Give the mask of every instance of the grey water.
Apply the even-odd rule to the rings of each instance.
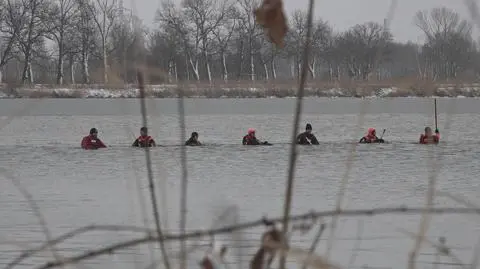
[[[110,224],[144,226],[145,214],[149,227],[153,229],[152,208],[149,198],[144,150],[129,148],[142,124],[138,99],[3,99],[0,103],[0,264],[4,266],[26,249],[40,245],[46,240],[36,212],[21,191],[26,189],[41,213],[53,237],[90,224]],[[321,145],[312,147],[300,146],[294,186],[292,213],[298,214],[314,210],[330,210],[335,207],[343,178],[347,178],[342,208],[354,209],[404,206],[421,207],[425,204],[429,176],[433,173],[437,175],[435,206],[464,206],[448,198],[446,193],[480,205],[480,99],[438,99],[438,127],[441,133],[441,143],[436,146],[415,144],[425,126],[434,126],[433,98],[353,99],[309,98],[305,100],[300,129],[309,121]],[[188,229],[207,229],[260,218],[281,216],[289,156],[295,99],[273,99],[185,99],[187,135],[196,130],[205,146],[187,149],[188,177]],[[414,233],[419,229],[420,215],[383,215],[358,217],[340,217],[330,260],[343,268],[406,268],[409,254],[415,243],[406,231]],[[148,99],[147,103],[150,133],[161,147],[151,150],[162,224],[167,233],[178,232],[180,182],[181,177],[178,105],[177,99]],[[432,217],[427,234],[429,240],[435,242],[442,236],[446,237],[448,246],[463,263],[471,263],[473,249],[480,237],[480,227],[477,216],[439,215]],[[139,234],[102,231],[87,233],[71,239],[57,246],[58,253],[65,258],[135,237]],[[83,261],[79,267],[94,268],[146,268],[153,260],[146,245]],[[217,237],[230,246],[227,259],[233,268],[247,268],[263,227],[237,233],[235,238],[224,236]],[[93,126],[109,148],[96,151],[81,151],[79,143]],[[209,237],[190,242],[192,249],[188,268],[198,268],[198,259],[208,249]],[[266,147],[246,147],[241,145],[241,138],[250,127],[256,128],[258,137],[274,145]],[[388,143],[375,145],[356,145],[368,127],[375,127]],[[55,259],[50,251],[43,251],[22,262],[17,268],[35,268]],[[426,243],[417,259],[419,268],[432,268],[436,250]],[[295,231],[292,235],[292,245],[308,249],[316,231],[316,227],[304,234]],[[327,227],[316,253],[325,254],[331,229],[331,218],[324,218]],[[178,246],[176,242],[167,244],[169,253],[177,269]],[[440,268],[459,267],[448,257],[440,257]],[[162,261],[156,244],[152,244],[154,260]],[[347,162],[353,155],[351,168],[347,174]],[[225,210],[227,217],[223,220],[216,219]]]

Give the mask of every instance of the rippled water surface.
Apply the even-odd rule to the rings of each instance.
[[[145,156],[143,150],[129,148],[142,124],[138,100],[53,99],[35,100],[0,100],[0,264],[5,265],[28,247],[37,246],[45,240],[36,212],[21,191],[27,191],[46,222],[53,237],[88,224],[114,224],[143,226],[145,211],[152,228],[151,207],[146,179]],[[334,208],[351,150],[355,149],[351,170],[348,174],[343,206],[350,209],[395,206],[424,206],[430,172],[435,169],[438,175],[435,187],[439,192],[435,199],[435,206],[457,206],[446,193],[480,204],[479,167],[480,99],[438,99],[438,122],[442,138],[439,146],[422,146],[415,144],[425,125],[433,126],[433,99],[406,98],[375,100],[343,99],[306,99],[301,126],[310,121],[321,145],[314,147],[299,147],[292,211],[296,213]],[[231,224],[237,212],[240,221],[259,219],[262,215],[279,216],[282,212],[290,139],[295,99],[188,99],[186,103],[187,134],[197,130],[205,147],[188,148],[188,228],[195,229]],[[420,216],[385,215],[372,217],[340,218],[336,231],[332,254],[333,261],[345,268],[351,263],[351,267],[405,268],[409,251],[413,248],[413,240],[404,231],[416,232],[419,228]],[[181,169],[177,99],[148,100],[150,134],[163,146],[151,150],[162,222],[168,231],[177,232]],[[480,236],[479,220],[475,216],[441,215],[432,218],[428,236],[429,240],[436,242],[440,236],[445,236],[454,253],[465,263],[470,263],[473,249]],[[145,268],[152,261],[147,247],[143,246],[82,262],[88,268]],[[93,248],[100,248],[135,235],[115,232],[93,232],[69,240],[58,246],[59,255],[74,256]],[[235,268],[245,268],[262,229],[253,229],[242,233],[236,241],[223,237],[233,248],[227,257]],[[110,148],[96,151],[84,151],[79,148],[80,140],[92,126],[99,129],[99,135]],[[380,135],[385,128],[384,138],[390,143],[381,145],[355,145],[368,127],[376,127]],[[248,127],[256,127],[258,137],[275,145],[267,147],[245,147],[240,145],[242,137]],[[24,261],[18,267],[30,268],[40,266],[53,258],[51,252],[46,251]],[[435,250],[426,243],[418,259],[420,268],[431,268]],[[294,233],[292,239],[294,245],[308,248],[316,230],[305,234]],[[198,268],[196,259],[207,248],[203,246],[193,250],[189,268]],[[238,208],[228,210],[228,218],[220,223],[214,221],[215,217],[233,204]],[[172,243],[167,245],[172,257],[178,254],[178,244]],[[440,267],[452,267],[450,258],[442,257]],[[323,255],[327,245],[324,239],[316,251]],[[161,259],[155,246],[154,258]],[[194,243],[208,244],[207,238]],[[327,229],[323,238],[327,238],[331,231]],[[238,265],[238,253],[242,262]]]

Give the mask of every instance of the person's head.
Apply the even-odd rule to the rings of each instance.
[[[425,127],[425,135],[430,135],[428,136],[432,135],[432,129],[429,127]]]
[[[256,131],[255,130],[254,128],[249,128],[248,131],[248,135],[255,136]]]
[[[376,136],[376,132],[375,128],[369,128],[368,131],[368,135],[372,136]]]
[[[148,132],[148,129],[146,127],[142,127],[140,130],[141,137],[142,136],[147,136]]]
[[[192,138],[195,140],[199,140],[198,139],[199,134],[196,132],[192,132],[191,137]]]
[[[312,131],[312,125],[309,123],[307,123],[306,126],[306,131],[307,133],[311,133]]]
[[[90,135],[93,137],[97,137],[98,133],[97,129],[95,128],[91,128],[90,131]]]

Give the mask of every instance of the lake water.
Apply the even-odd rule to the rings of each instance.
[[[17,99],[0,101],[0,264],[4,265],[20,254],[22,249],[39,245],[46,240],[34,211],[20,191],[19,187],[28,191],[47,223],[53,237],[80,227],[92,224],[114,224],[144,226],[144,214],[148,215],[149,227],[153,227],[143,150],[129,148],[142,124],[138,99]],[[345,191],[343,206],[350,209],[395,206],[419,207],[424,205],[430,171],[435,169],[438,173],[435,189],[442,192],[435,197],[435,206],[454,206],[459,205],[442,194],[449,193],[480,205],[480,99],[438,99],[438,124],[442,137],[439,146],[422,146],[415,144],[425,125],[433,126],[433,99],[404,98],[390,99],[314,99],[305,99],[301,129],[310,121],[321,145],[314,147],[300,147],[291,213],[297,214],[313,210],[329,210],[334,208],[352,148],[355,152]],[[240,221],[258,219],[267,214],[271,217],[280,216],[282,211],[295,99],[189,99],[185,101],[187,134],[197,130],[205,147],[188,148],[188,229],[204,229],[232,224],[236,215]],[[333,262],[345,268],[406,268],[409,251],[413,248],[413,240],[399,230],[418,231],[420,216],[383,215],[373,217],[339,218],[331,257]],[[181,174],[177,99],[148,100],[150,134],[163,146],[151,150],[162,222],[167,231],[178,232],[180,182]],[[444,235],[453,252],[465,263],[470,263],[474,247],[480,237],[480,226],[476,216],[440,215],[433,217],[427,235],[434,242]],[[81,268],[145,268],[153,260],[146,245],[83,262]],[[58,246],[59,254],[67,257],[130,238],[133,234],[112,232],[94,232],[73,238]],[[234,268],[247,268],[250,255],[259,244],[259,235],[263,227],[237,233],[236,241],[226,236],[219,237],[232,247],[227,258]],[[79,146],[82,136],[86,135],[91,127],[96,127],[109,149],[85,152]],[[375,127],[380,135],[385,128],[384,138],[391,143],[380,145],[354,145],[369,127]],[[241,138],[249,127],[257,128],[257,137],[275,144],[268,147],[241,147]],[[435,250],[425,243],[418,260],[418,268],[432,268]],[[22,262],[20,268],[35,268],[52,259],[52,254],[46,251]],[[297,233],[292,236],[292,246],[309,247],[316,230],[303,235]],[[203,246],[192,251],[188,268],[198,268],[197,259],[207,247]],[[172,258],[178,255],[178,243],[169,243],[167,247]],[[442,257],[440,268],[454,267],[449,257]],[[228,219],[218,222],[215,217],[232,206],[237,208],[227,210]],[[321,240],[317,253],[325,254],[326,240]],[[322,239],[330,235],[331,219],[325,218],[328,227]],[[436,169],[430,164],[430,153],[435,155]],[[205,245],[210,241],[206,238],[192,243]],[[154,258],[160,260],[160,255],[154,244]]]

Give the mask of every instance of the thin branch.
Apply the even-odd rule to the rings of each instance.
[[[347,158],[345,171],[342,177],[340,184],[339,192],[337,193],[336,210],[341,212],[343,205],[343,200],[347,186],[349,178],[353,165],[355,159],[355,155],[358,143],[353,143],[350,148],[348,157]],[[334,239],[338,218],[338,216],[334,216],[332,219],[332,223],[329,236],[327,241],[327,245],[326,258],[328,259],[331,251],[333,248]],[[358,120],[356,128],[360,128],[363,124],[365,119],[366,110],[369,102],[364,100],[361,107],[359,120]]]
[[[157,199],[156,197],[154,183],[152,165],[150,151],[150,147],[145,147],[145,152],[147,172],[148,179],[151,199],[157,234],[159,241],[158,241],[164,260],[165,268],[170,269],[170,265],[167,252],[163,241],[159,239],[163,238],[163,235],[160,223],[160,219],[158,211]],[[137,75],[139,85],[140,97],[140,101],[142,117],[143,126],[147,128],[147,117],[145,97],[145,91],[143,74],[139,71]]]
[[[27,189],[23,186],[19,180],[15,179],[13,175],[5,168],[0,168],[1,173],[5,174],[5,178],[8,178],[17,189],[22,195],[29,205],[32,211],[37,218],[40,226],[45,237],[47,241],[52,241],[52,236],[45,219],[38,205],[34,200],[32,196]],[[62,258],[57,252],[54,245],[49,245],[48,247],[52,254],[55,260],[59,260]]]
[[[358,220],[357,225],[357,234],[355,242],[356,243],[352,251],[352,254],[349,261],[347,269],[348,269],[352,268],[353,264],[354,264],[359,251],[362,240],[362,236],[364,227],[364,223],[363,220]]]
[[[181,153],[181,158],[182,178],[181,182],[180,205],[180,232],[183,237],[185,235],[187,212],[187,192],[188,176],[187,161],[185,139],[186,138],[185,129],[186,129],[185,122],[184,96],[182,87],[177,90],[179,95],[178,100],[178,105],[179,121],[180,133]],[[187,269],[187,263],[186,240],[182,239],[180,243],[180,269]]]
[[[76,236],[89,232],[94,231],[119,231],[136,232],[147,233],[149,234],[155,231],[144,228],[133,226],[106,225],[89,225],[74,230],[48,241],[40,246],[23,251],[19,256],[9,263],[8,263],[4,269],[10,269],[14,267],[24,260],[38,253],[43,251],[53,245],[56,245]]]
[[[309,250],[309,253],[310,255],[314,253],[317,246],[324,231],[326,227],[325,223],[321,223],[318,230],[316,235],[313,241]],[[303,269],[307,269],[307,267],[305,263],[302,268]]]
[[[86,252],[79,255],[63,259],[62,261],[50,262],[39,267],[43,269],[57,267],[63,265],[75,263],[82,260],[89,259],[99,256],[112,253],[118,250],[131,247],[149,242],[161,242],[193,238],[212,236],[216,234],[224,234],[259,226],[264,226],[265,218],[257,220],[243,223],[236,225],[228,226],[216,229],[191,231],[187,233],[183,236],[178,234],[164,235],[161,237],[151,236],[155,233],[154,231],[142,238],[133,239],[115,244],[102,248]],[[313,212],[292,216],[288,219],[291,221],[302,221],[338,215],[354,217],[365,216],[370,216],[390,214],[421,214],[426,211],[429,214],[480,214],[480,208],[432,208],[427,210],[423,208],[391,207],[384,207],[386,208],[365,209],[336,211],[327,211]],[[272,222],[281,222],[284,220],[283,216],[268,220]],[[139,231],[145,231],[145,228],[139,228],[129,227],[129,229]],[[76,233],[70,232],[69,238],[73,237]],[[123,226],[111,226],[119,228]],[[54,239],[58,242],[63,240]]]
[[[290,212],[293,189],[293,182],[295,173],[296,161],[297,157],[296,146],[297,145],[296,141],[303,104],[303,99],[304,91],[308,69],[308,60],[311,48],[312,25],[313,21],[313,14],[314,0],[309,0],[309,8],[307,22],[307,30],[305,46],[303,56],[302,69],[299,87],[297,95],[297,100],[294,121],[292,129],[291,145],[290,152],[288,176],[286,186],[285,194],[284,211],[282,232],[284,236],[282,237],[284,241],[287,240],[285,236],[288,230]],[[280,269],[285,269],[285,263],[286,261],[283,255],[280,260]],[[285,248],[289,242],[283,242]]]
[[[424,237],[424,241],[433,247],[439,252],[448,256],[458,265],[465,269],[467,269],[465,265],[455,254],[448,250],[448,249],[444,244],[432,242],[432,241]],[[401,228],[397,228],[397,230],[412,238],[416,239],[419,236],[416,234]]]
[[[427,240],[425,237],[431,219],[431,215],[427,213],[429,209],[433,207],[433,201],[436,195],[435,190],[435,186],[438,176],[440,170],[439,165],[439,161],[434,159],[433,147],[430,147],[428,151],[431,169],[429,173],[428,189],[426,194],[426,198],[425,211],[422,215],[421,221],[419,226],[419,230],[417,236],[415,237],[415,241],[413,249],[409,254],[408,269],[416,269],[415,261],[417,257],[421,247],[422,243]],[[445,134],[444,139],[446,139],[450,125],[450,119],[448,116],[445,121]],[[441,148],[443,149],[439,153],[443,153],[445,148]],[[446,115],[449,116],[450,112]],[[442,156],[443,154],[438,155]]]
[[[149,229],[149,223],[148,219],[146,201],[143,193],[141,181],[139,174],[135,166],[135,156],[132,150],[129,157],[133,160],[132,165],[134,175],[135,187],[137,192],[141,218],[142,218],[145,229]],[[152,262],[155,260],[155,255],[152,244],[147,245],[149,257]],[[130,128],[126,125],[124,125],[125,132],[129,138],[135,139],[135,135]],[[129,178],[127,182],[132,182]],[[127,107],[126,106],[122,106],[122,109]],[[136,255],[133,256],[136,258]]]

